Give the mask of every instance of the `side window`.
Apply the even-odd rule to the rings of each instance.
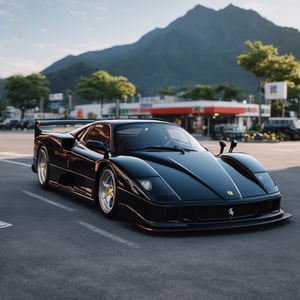
[[[110,127],[105,124],[97,124],[91,128],[84,137],[83,140],[85,142],[92,140],[99,141],[107,143],[109,143],[110,139]]]

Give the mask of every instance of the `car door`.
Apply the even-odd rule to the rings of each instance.
[[[69,153],[68,157],[69,169],[72,172],[74,180],[75,188],[80,190],[80,192],[86,194],[90,197],[92,193],[94,186],[97,173],[98,163],[100,161],[104,158],[104,151],[97,150],[93,149],[87,147],[87,141],[98,141],[110,144],[109,143],[111,134],[110,126],[106,124],[99,123],[94,125],[89,128],[84,132],[80,133],[75,144],[73,148]]]

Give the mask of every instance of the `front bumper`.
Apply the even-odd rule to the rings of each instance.
[[[173,222],[165,222],[167,223],[159,222],[155,222],[147,220],[143,220],[143,222],[136,225],[146,230],[162,232],[175,231],[203,231],[240,228],[259,226],[278,222],[286,220],[292,217],[292,215],[282,210],[278,211],[280,212],[260,216],[256,218],[246,219],[239,219],[223,221],[209,221],[199,222],[179,222],[181,221]]]
[[[149,231],[201,231],[227,229],[249,227],[257,226],[274,223],[286,220],[293,216],[280,208],[276,208],[272,206],[280,206],[280,199],[270,199],[265,204],[265,201],[259,202],[248,210],[243,210],[241,215],[228,216],[228,211],[232,208],[237,211],[237,207],[240,211],[242,207],[233,206],[231,205],[210,207],[206,211],[203,206],[201,207],[166,207],[147,205],[142,207],[140,206],[135,208],[127,203],[119,203],[122,210],[126,212],[126,216],[138,226]],[[200,216],[199,209],[202,213]]]

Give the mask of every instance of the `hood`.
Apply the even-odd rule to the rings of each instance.
[[[144,152],[141,157],[148,162],[181,199],[190,201],[202,199],[211,200],[240,200],[246,197],[252,197],[260,195],[266,195],[266,191],[250,177],[242,173],[227,162],[209,152],[187,152],[183,153],[177,152],[154,152],[148,153]]]

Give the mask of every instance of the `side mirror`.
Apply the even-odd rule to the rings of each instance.
[[[231,144],[229,151],[231,153],[235,147],[236,147],[238,143],[237,141],[238,140],[232,139]]]
[[[62,139],[61,144],[63,149],[68,151],[69,149],[70,151],[75,144],[75,138],[71,137],[66,138]]]
[[[220,140],[219,143],[220,147],[220,151],[218,155],[218,156],[222,154],[224,150],[224,149],[226,146],[226,141],[224,140]]]

